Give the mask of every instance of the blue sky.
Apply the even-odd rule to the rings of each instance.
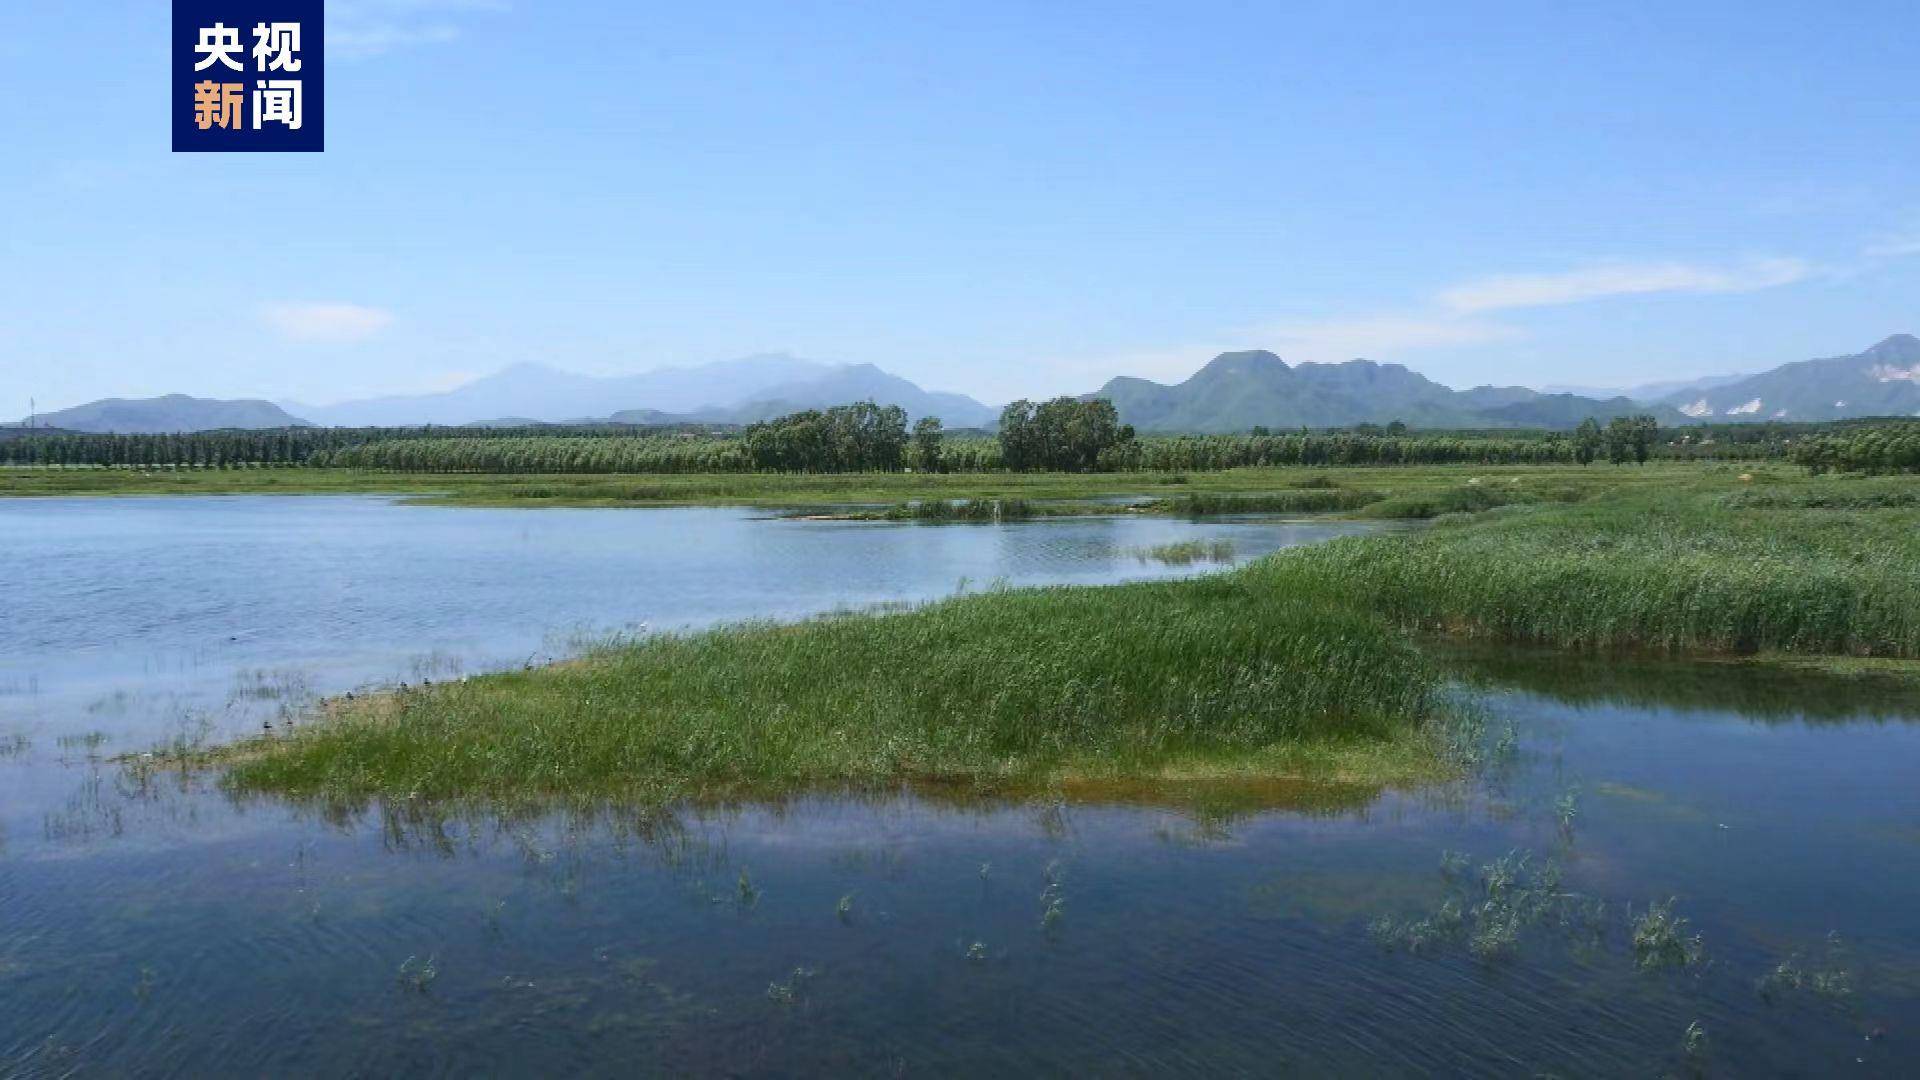
[[[1447,383],[1628,384],[1856,351],[1893,332],[1920,330],[1920,81],[1912,75],[1920,12],[1910,3],[1269,3],[662,4],[515,0],[330,0],[326,153],[319,155],[171,155],[164,2],[152,0],[0,7],[0,417],[107,396],[178,392],[316,401],[441,388],[521,360],[588,372],[623,372],[773,351],[880,366],[987,400],[1092,389],[1113,373],[1178,380],[1222,348],[1269,347],[1289,360],[1401,362]]]

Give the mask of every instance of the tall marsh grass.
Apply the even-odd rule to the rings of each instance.
[[[1044,783],[1067,774],[1134,776],[1255,756],[1298,764],[1318,748],[1400,748],[1425,740],[1443,711],[1437,675],[1408,640],[1370,615],[1318,599],[1277,597],[1239,574],[1202,579],[1108,587],[1064,587],[967,595],[904,614],[832,617],[794,625],[758,625],[641,641],[564,665],[336,704],[329,721],[232,749],[231,785],[286,793],[445,796],[497,794],[751,794],[815,787],[876,789],[904,782],[995,789]]]
[[[1569,505],[1545,504],[1407,534],[1345,539],[1281,554],[1250,570],[1277,594],[1335,596],[1419,630],[1579,648],[1626,648],[1744,654],[1760,651],[1920,658],[1920,508],[1838,509],[1831,498],[1812,510],[1783,497],[1763,511],[1713,490],[1688,488],[1669,492],[1631,491]]]
[[[1351,511],[1380,501],[1385,497],[1381,492],[1324,487],[1304,487],[1295,489],[1261,493],[1194,493],[1155,501],[1148,505],[1153,511],[1183,516],[1199,516],[1272,513],[1327,513]]]

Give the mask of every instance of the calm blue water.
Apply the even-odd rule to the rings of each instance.
[[[107,758],[179,734],[245,732],[318,694],[372,682],[441,677],[563,653],[578,636],[925,599],[988,582],[1107,581],[1177,572],[1134,553],[1176,539],[1229,537],[1244,557],[1353,528],[1104,518],[996,527],[792,522],[736,510],[470,510],[403,507],[375,499],[0,500],[8,553],[0,602],[0,1075],[755,1074],[1913,1075],[1920,1062],[1920,709],[1896,694],[1731,669],[1468,655],[1454,660],[1489,709],[1490,765],[1475,780],[1411,792],[1327,791],[1289,807],[996,804],[955,806],[907,798],[645,811],[603,806],[525,815],[229,801],[200,776],[135,783]],[[1451,896],[1482,903],[1481,867],[1511,853],[1534,877],[1555,866],[1554,903],[1580,917],[1528,920],[1508,947],[1477,952],[1466,937],[1388,948],[1369,924],[1433,917]],[[1667,897],[1705,947],[1704,965],[1642,972],[1633,961],[1632,918]],[[1845,973],[1846,994],[1757,985],[1796,952],[1799,970]],[[1689,1056],[1683,1034],[1696,1022],[1706,1035]]]

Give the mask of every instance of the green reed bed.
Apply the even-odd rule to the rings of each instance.
[[[1624,648],[1744,654],[1763,652],[1920,658],[1920,508],[1877,505],[1891,500],[1879,489],[1857,509],[1846,509],[1845,481],[1791,483],[1770,494],[1724,481],[1659,490],[1625,491],[1571,505],[1535,504],[1442,523],[1420,533],[1350,539],[1285,554],[1253,569],[1277,594],[1338,596],[1418,630],[1581,648]],[[1809,501],[1795,506],[1796,489]]]
[[[1379,491],[1345,489],[1331,486],[1318,486],[1263,493],[1194,493],[1152,501],[1143,507],[1153,512],[1185,516],[1290,513],[1332,513],[1352,511],[1378,502],[1386,497]]]
[[[1324,483],[1310,487],[1258,493],[1195,493],[1130,501],[1054,500],[1039,501],[1017,498],[983,498],[960,500],[925,500],[897,503],[889,507],[810,516],[850,520],[919,521],[936,523],[1009,521],[1053,517],[1145,514],[1191,517],[1290,513],[1323,514],[1352,511],[1378,502],[1387,497],[1378,491],[1352,490]]]
[[[932,523],[986,523],[1027,520],[1040,518],[1122,513],[1128,510],[1125,504],[1097,503],[1073,500],[1040,502],[1017,498],[981,498],[960,500],[922,500],[898,503],[884,508],[829,514],[800,514],[806,517],[822,517],[840,520],[914,521]]]
[[[1371,616],[1316,599],[1277,597],[1242,574],[1114,587],[1064,587],[968,595],[903,614],[842,616],[786,626],[757,625],[644,641],[599,652],[575,663],[335,704],[321,722],[216,752],[236,790],[335,796],[636,795],[660,797],[766,794],[809,788],[878,789],[905,783],[989,791],[1123,779],[1313,775],[1332,781],[1373,784],[1439,774],[1447,708],[1434,670],[1405,638]]]
[[[1235,553],[1235,544],[1229,539],[1182,541],[1135,549],[1135,557],[1143,563],[1154,562],[1170,566],[1187,566],[1206,563],[1227,563],[1232,561]]]
[[[1358,508],[1362,517],[1382,519],[1423,520],[1455,514],[1473,514],[1504,506],[1549,501],[1575,501],[1583,495],[1579,488],[1555,489],[1545,492],[1523,487],[1512,478],[1504,483],[1468,483],[1453,487],[1406,493],[1374,500]]]
[[[1081,500],[1148,493],[1268,496],[1287,489],[1348,488],[1399,496],[1478,483],[1590,491],[1667,484],[1712,473],[1721,466],[1699,463],[1658,463],[1645,466],[1270,466],[1182,472],[1045,473],[857,473],[493,474],[310,468],[0,468],[0,497],[191,494],[404,494],[439,505],[496,506],[646,506],[715,505],[810,506],[976,499]],[[1740,466],[1762,474],[1768,466]],[[1218,512],[1248,512],[1243,506]]]

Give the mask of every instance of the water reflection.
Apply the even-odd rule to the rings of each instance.
[[[323,612],[250,625],[233,646],[199,639],[195,592],[169,598],[178,626],[142,614],[138,595],[99,591],[92,660],[16,675],[0,709],[13,751],[0,755],[0,1075],[465,1072],[741,1074],[1313,1073],[1350,1075],[1911,1074],[1920,1066],[1920,724],[1892,688],[1736,667],[1479,653],[1452,660],[1488,712],[1489,763],[1471,780],[1403,792],[1339,786],[1079,787],[1012,801],[933,792],[705,805],[340,803],[227,798],[213,778],[153,761],[125,769],[115,754],[272,721],[351,678],[451,679],[568,630],[519,622],[566,573],[544,570],[471,601],[429,595],[443,556],[415,550],[408,565],[424,584],[386,599],[355,585],[356,634],[327,636],[342,616]],[[938,559],[1017,565],[1060,524],[955,530],[752,521],[739,527],[824,530],[804,541],[716,533],[713,544],[737,554],[790,543],[788,570],[850,536],[878,577],[899,572],[944,590]],[[557,530],[494,569],[582,558],[602,590],[726,608],[736,600],[725,581],[610,586],[672,536],[614,516],[581,518],[596,540]],[[360,667],[388,618],[415,633],[457,613],[499,616],[462,643],[423,637]],[[1134,548],[1183,536],[1059,540],[1135,571]],[[782,583],[755,582],[777,600],[831,594],[833,581]],[[459,546],[459,532],[427,528],[416,541]],[[226,523],[203,534],[226,544],[252,527]],[[301,659],[316,640],[334,650],[325,664]],[[299,579],[259,574],[260,592]]]
[[[1548,694],[1562,703],[1726,712],[1754,722],[1837,723],[1915,719],[1920,713],[1920,689],[1909,676],[1862,665],[1846,674],[1825,672],[1812,666],[1747,660],[1685,660],[1652,656],[1567,654],[1550,650],[1436,643],[1430,647],[1457,677],[1480,689]]]

